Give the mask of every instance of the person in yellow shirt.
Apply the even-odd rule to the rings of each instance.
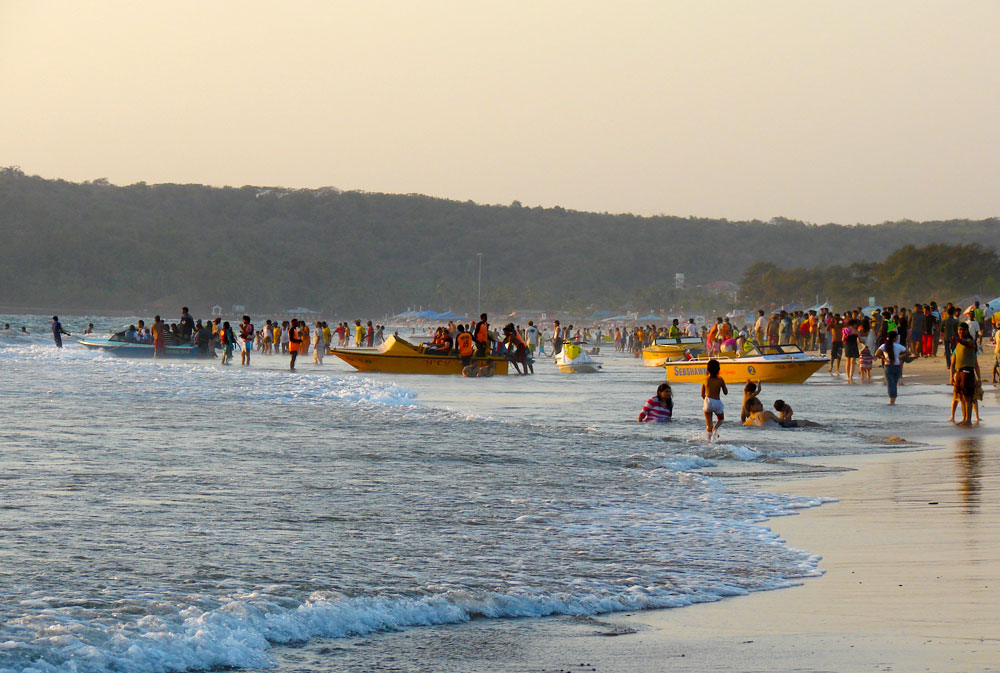
[[[327,321],[322,321],[322,328],[327,351],[331,347],[332,343],[332,332],[328,325]]]
[[[355,320],[355,344],[357,348],[361,348],[365,335],[365,329],[360,320]]]
[[[300,334],[301,342],[299,346],[299,354],[304,356],[308,353],[310,341],[310,331],[305,321],[299,321],[300,329]]]
[[[273,332],[272,337],[273,343],[272,345],[276,355],[280,350],[281,339],[281,335],[282,331],[280,326],[276,320],[273,324]]]

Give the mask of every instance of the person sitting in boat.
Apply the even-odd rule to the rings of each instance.
[[[655,396],[649,399],[638,416],[638,422],[654,422],[658,423],[671,421],[673,405],[671,386],[667,383],[661,383],[658,387]]]
[[[136,336],[136,341],[139,343],[151,343],[151,336],[143,320],[138,320],[138,326]]]
[[[720,343],[720,354],[734,354],[737,352],[738,344],[737,339],[730,337]]]
[[[774,402],[774,408],[778,413],[779,423],[783,428],[798,427],[817,426],[817,423],[807,420],[792,420],[792,407],[780,399]]]
[[[210,357],[209,349],[214,339],[210,322],[202,324],[199,320],[195,335],[195,343],[202,357]]]
[[[748,336],[746,330],[740,330],[736,340],[737,352],[741,353],[745,352],[746,348],[747,340]]]
[[[443,327],[438,327],[431,343],[426,347],[425,352],[429,354],[446,355],[450,355],[453,347],[453,341],[451,337]]]
[[[128,327],[123,336],[123,337],[126,342],[138,342],[138,332],[136,326],[133,324]]]

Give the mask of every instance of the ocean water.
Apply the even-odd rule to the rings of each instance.
[[[0,334],[0,532],[0,672],[165,672],[228,668],[281,671],[358,670],[450,670],[461,652],[463,670],[505,670],[532,638],[552,636],[597,614],[676,607],[789,586],[822,574],[821,558],[791,547],[768,529],[765,520],[823,504],[822,493],[808,499],[755,490],[746,474],[796,475],[822,469],[823,455],[897,449],[888,436],[931,437],[941,429],[941,395],[918,386],[903,386],[899,407],[887,407],[882,384],[847,386],[821,372],[803,386],[764,386],[763,400],[781,397],[822,427],[765,431],[737,426],[741,386],[729,391],[727,420],[717,441],[706,443],[697,385],[674,385],[676,422],[668,425],[637,424],[635,418],[663,375],[609,349],[600,375],[563,375],[550,362],[538,361],[535,376],[474,379],[357,374],[331,356],[318,368],[308,358],[291,374],[284,357],[255,356],[251,369],[208,362],[160,362],[120,359],[88,351],[69,340],[63,350],[53,348],[44,318],[0,315],[0,324],[28,325],[32,335]],[[74,333],[91,321],[104,330],[135,320],[70,316],[62,321]]]

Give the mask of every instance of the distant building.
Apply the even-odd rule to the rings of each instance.
[[[244,305],[232,305],[232,312],[235,316],[235,314],[240,314],[244,313],[246,309]]]
[[[211,311],[211,315],[214,316],[221,316],[223,312],[222,306],[216,305],[212,307]]]
[[[674,279],[674,283],[675,289],[686,289],[686,283],[685,274],[681,273],[675,273]]]

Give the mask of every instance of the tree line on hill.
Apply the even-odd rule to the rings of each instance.
[[[239,188],[181,184],[115,186],[103,180],[79,183],[28,176],[15,167],[0,169],[0,305],[135,308],[241,304],[258,313],[305,305],[329,316],[380,315],[418,306],[472,313],[478,304],[479,270],[477,253],[482,253],[482,308],[493,312],[526,309],[588,311],[599,308],[645,311],[723,302],[703,291],[674,289],[674,273],[684,273],[689,286],[720,280],[738,281],[751,268],[770,272],[837,263],[854,272],[854,264],[875,264],[905,243],[921,246],[958,240],[1000,245],[998,219],[884,223],[880,225],[815,225],[779,218],[765,222],[581,212],[561,208],[485,205],[422,196],[348,192],[332,189]]]
[[[857,262],[845,265],[818,266],[811,268],[780,268],[771,262],[758,262],[746,269],[741,283],[740,298],[747,306],[772,308],[793,303],[812,305],[816,299],[831,302],[835,307],[855,306],[873,295],[881,305],[907,305],[937,300],[941,303],[979,294],[1000,295],[1000,260],[994,250],[985,248],[977,243],[951,245],[936,243],[917,248],[913,245],[905,245],[893,252],[882,262]]]

